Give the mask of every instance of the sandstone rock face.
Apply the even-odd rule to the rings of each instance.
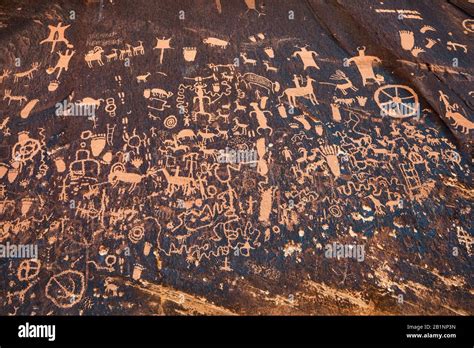
[[[297,315],[304,314],[414,314],[473,315],[472,163],[474,87],[472,83],[473,9],[467,2],[395,1],[218,1],[64,1],[42,2],[24,0],[0,4],[0,270],[0,315],[67,314],[96,315],[121,314]]]

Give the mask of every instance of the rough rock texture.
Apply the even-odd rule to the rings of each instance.
[[[0,11],[0,257],[0,315],[69,314],[243,315],[412,314],[473,315],[473,291],[472,162],[474,93],[472,55],[474,31],[473,5],[465,1],[296,1],[236,1],[32,1],[3,1]],[[12,255],[18,245],[32,246],[33,255]]]

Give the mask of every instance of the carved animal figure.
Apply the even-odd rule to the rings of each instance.
[[[179,168],[178,166],[176,173],[172,176],[165,167],[158,170],[163,173],[168,184],[166,191],[167,193],[172,194],[178,189],[182,189],[184,193],[189,193],[195,184],[195,180],[189,177],[179,176]]]
[[[218,127],[216,127],[216,129],[218,133],[219,136],[222,135],[222,138],[225,140],[229,139],[228,138],[228,130],[221,130],[218,125]]]
[[[31,69],[28,70],[24,72],[16,73],[14,75],[14,81],[15,83],[19,81],[17,80],[20,78],[26,77],[30,80],[31,80],[33,76],[33,72],[37,71],[39,67],[39,63],[38,62],[34,62],[32,65]]]
[[[219,39],[214,37],[208,37],[203,40],[203,44],[204,43],[208,45],[216,47],[225,48],[229,45],[229,42],[224,40]]]
[[[254,102],[250,103],[250,104],[253,108],[255,110],[250,112],[250,116],[254,115],[257,119],[257,121],[259,125],[257,128],[257,132],[258,134],[260,129],[269,129],[270,131],[270,135],[272,134],[273,130],[272,128],[268,126],[266,116],[265,118],[265,113],[269,113],[272,114],[268,111],[264,111],[259,108],[258,103]]]
[[[212,142],[217,135],[216,133],[208,132],[206,126],[205,132],[200,131],[200,129],[197,133],[199,137],[200,136],[204,141],[206,141],[208,140]]]
[[[430,146],[426,145],[425,144],[422,148],[426,153],[429,159],[434,161],[436,164],[439,163],[440,156],[440,152],[434,151]]]
[[[374,205],[376,214],[384,215],[383,205],[380,201],[371,194],[372,195],[367,196],[372,202]]]
[[[180,151],[180,150],[184,151],[188,151],[189,150],[189,146],[185,145],[182,145],[178,143],[178,138],[176,134],[174,134],[173,137],[172,141],[168,139],[164,141],[164,144],[168,146],[174,152]]]
[[[233,127],[232,131],[234,132],[239,131],[239,133],[243,135],[247,135],[248,134],[248,130],[246,129],[250,126],[247,124],[240,123],[238,119],[236,118],[234,118],[234,122],[237,124]]]
[[[400,194],[395,192],[394,194],[396,198],[395,200],[391,200],[387,201],[385,205],[389,208],[390,212],[394,212],[395,211],[395,207],[400,206],[401,202],[401,196]]]
[[[240,104],[238,99],[235,101],[236,107],[233,111],[235,112],[241,110],[239,111],[243,111],[245,112],[247,107],[244,105],[242,105]]]
[[[95,46],[93,50],[89,51],[85,56],[85,60],[89,67],[90,68],[94,67],[93,66],[92,62],[96,62],[100,65],[98,66],[103,66],[104,64],[102,60],[102,55],[104,51],[102,47],[98,46]]]
[[[166,91],[163,89],[157,88],[154,88],[150,89],[145,89],[143,93],[144,97],[148,99],[151,96],[163,98],[169,98],[174,95],[172,94],[174,93]]]
[[[9,99],[8,104],[9,106],[11,102],[12,101],[18,101],[22,106],[23,101],[27,102],[27,98],[24,96],[12,96],[11,94],[11,90],[5,90],[4,92],[4,96],[3,100],[7,99],[7,98]]]
[[[152,75],[151,74],[150,72],[146,72],[148,73],[144,75],[138,75],[136,78],[136,79],[138,83],[142,82],[146,83],[147,82],[147,78]]]
[[[259,18],[260,16],[261,15],[265,15],[264,13],[257,10],[256,5],[256,0],[244,0],[248,8],[247,9],[246,13],[251,10],[256,12],[258,15]]]
[[[184,129],[180,131],[179,131],[177,135],[177,139],[180,140],[188,138],[192,140],[196,138],[196,135],[192,129]]]
[[[96,107],[96,108],[100,107],[101,102],[104,102],[104,99],[100,98],[101,99],[95,99],[90,97],[86,97],[81,100],[78,101],[77,104],[92,105]]]
[[[144,178],[152,176],[156,176],[157,169],[153,167],[147,170],[145,175],[135,173],[127,172],[124,165],[121,163],[116,163],[112,165],[110,173],[108,177],[108,181],[112,184],[112,187],[114,187],[119,183],[117,182],[122,182],[131,184],[131,185],[128,191],[129,193],[135,190],[137,184],[141,182]]]
[[[140,45],[132,47],[133,55],[137,55],[139,54],[143,55],[145,54],[144,49],[143,42],[138,40],[139,44]]]
[[[347,95],[347,90],[357,91],[359,89],[354,86],[353,85],[349,78],[347,77],[343,71],[339,70],[337,70],[335,74],[331,75],[330,79],[333,80],[343,80],[347,82],[343,83],[335,84],[332,83],[320,82],[320,84],[324,84],[331,85],[335,86],[335,89],[341,91],[343,95]]]
[[[202,152],[205,158],[212,157],[217,161],[217,159],[218,151],[215,149],[210,149],[206,148],[205,143],[206,142],[203,142],[199,143],[199,148]]]
[[[460,107],[456,104],[450,105],[448,98],[444,93],[440,91],[440,100],[444,103],[446,110],[446,118],[454,121],[455,122],[451,125],[455,127],[460,127],[462,133],[467,134],[474,128],[474,123],[472,122],[457,111]]]
[[[112,283],[113,279],[111,277],[107,277],[104,282],[105,288],[105,294],[113,296],[113,297],[118,296],[118,287],[117,285]]]
[[[2,75],[0,75],[0,83],[3,83],[4,79],[5,79],[10,75],[11,71],[6,69],[4,69]]]
[[[120,51],[119,59],[122,60],[126,57],[124,56],[132,57],[133,55],[132,50],[132,46],[130,44],[126,44],[126,49],[122,50],[121,48]]]
[[[244,64],[248,64],[254,66],[256,66],[257,61],[255,59],[251,59],[247,57],[248,56],[244,53],[240,53],[240,55],[243,59],[244,60]]]
[[[107,62],[111,62],[111,60],[117,60],[118,58],[118,49],[114,48],[112,49],[113,53],[106,55]]]
[[[286,89],[283,94],[287,97],[289,105],[296,108],[296,98],[299,97],[309,98],[313,105],[319,104],[314,93],[312,84],[315,80],[308,76],[306,81],[306,85],[297,87],[289,88]]]

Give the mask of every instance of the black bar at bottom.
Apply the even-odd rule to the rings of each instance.
[[[293,346],[300,344],[327,344],[331,345],[346,344],[404,345],[417,346],[426,345],[430,346],[447,345],[451,347],[461,345],[473,346],[473,317],[432,316],[428,317],[376,317],[372,316],[368,317],[248,317],[143,317],[115,316],[109,317],[0,317],[0,346],[5,348],[9,345],[52,344],[73,345],[71,344],[106,345],[129,344],[135,346],[150,344],[206,344],[255,344],[259,345],[278,344]],[[19,327],[28,323],[30,330],[32,325],[55,325],[55,340],[50,342],[47,338],[19,338]]]

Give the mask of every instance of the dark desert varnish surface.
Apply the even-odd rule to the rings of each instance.
[[[205,314],[210,315],[392,314],[473,315],[472,272],[473,237],[472,218],[472,147],[474,94],[472,56],[474,29],[470,5],[444,2],[366,1],[198,1],[10,1],[0,4],[0,245],[36,245],[38,259],[0,254],[0,314],[161,315]]]

